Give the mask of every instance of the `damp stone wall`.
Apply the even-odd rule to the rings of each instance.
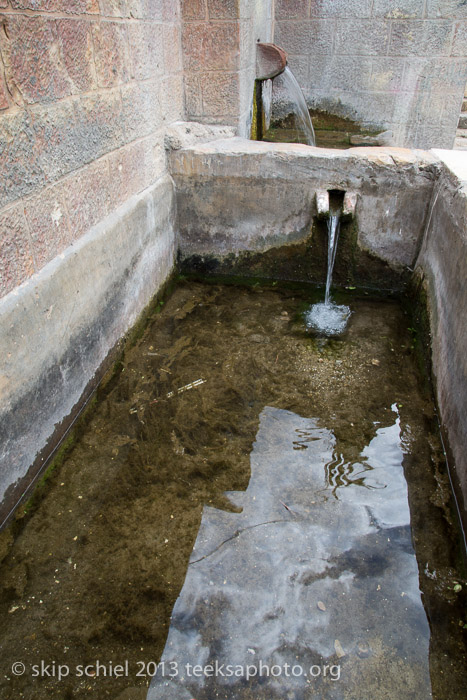
[[[184,115],[184,102],[179,2],[165,0],[0,0],[0,520],[0,524],[44,464],[90,395],[118,343],[172,272],[176,255],[173,184],[167,172],[164,138],[166,126]]]
[[[290,66],[304,91],[309,106],[355,120],[368,129],[379,131],[391,130],[393,145],[417,148],[452,148],[467,78],[467,2],[461,0],[278,0],[275,4],[275,28],[274,41],[287,51]]]

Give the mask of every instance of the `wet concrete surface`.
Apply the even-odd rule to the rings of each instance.
[[[466,687],[464,579],[445,466],[432,401],[416,365],[410,319],[396,303],[346,298],[352,312],[346,334],[330,340],[307,333],[302,314],[318,297],[308,291],[226,287],[184,281],[157,312],[138,341],[127,349],[114,377],[105,385],[65,458],[42,485],[33,503],[20,511],[10,529],[0,534],[1,698],[105,698],[143,700],[158,660],[205,665],[216,658],[240,665],[258,662],[316,667],[311,677],[253,678],[195,678],[189,687],[177,675],[160,695],[167,674],[157,674],[149,697],[354,698],[434,697],[438,700],[458,700]],[[99,672],[96,660],[107,666],[129,664],[123,677]],[[70,674],[59,679],[51,673],[51,663],[66,665]],[[26,666],[23,674],[15,676],[11,664],[20,661]],[[32,672],[42,659],[50,675]],[[79,675],[75,669],[84,665],[90,672]]]

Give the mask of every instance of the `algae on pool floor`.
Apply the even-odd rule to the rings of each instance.
[[[109,383],[63,465],[51,476],[41,502],[24,520],[14,523],[15,542],[8,531],[2,535],[4,558],[0,570],[2,630],[0,636],[4,670],[0,682],[0,697],[69,698],[114,698],[132,687],[131,698],[146,697],[148,663],[160,660],[168,632],[171,612],[182,587],[204,507],[239,512],[223,492],[247,490],[250,476],[250,456],[264,409],[290,412],[332,434],[335,446],[322,465],[329,482],[327,497],[334,500],[352,479],[350,466],[362,462],[362,454],[380,430],[395,425],[394,404],[399,415],[404,469],[407,480],[413,542],[418,563],[420,586],[431,629],[430,670],[434,698],[457,698],[466,681],[463,616],[455,586],[462,578],[457,569],[459,550],[451,520],[448,483],[430,397],[423,394],[412,354],[408,319],[395,303],[353,301],[349,329],[343,339],[326,340],[309,336],[297,315],[304,302],[297,292],[182,283],[155,317],[138,343],[127,350],[120,373]],[[128,664],[128,676],[78,675],[76,666],[97,663]],[[33,676],[32,666],[41,662],[66,665],[71,673],[60,681],[51,675]],[[333,686],[346,698],[346,676],[357,647],[341,658],[342,676]],[[363,680],[370,697],[373,682],[384,688],[385,678],[369,675]],[[9,670],[14,662],[24,662],[26,673],[17,677]],[[362,562],[349,561],[363,579],[369,574]],[[316,606],[309,615],[330,614],[327,600],[325,613]]]

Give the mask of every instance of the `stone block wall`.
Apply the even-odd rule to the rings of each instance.
[[[166,172],[163,133],[167,124],[183,116],[183,88],[179,2],[173,0],[0,0],[0,296],[7,294],[75,242],[89,229],[133,195],[147,188]]]
[[[182,22],[182,44],[185,81],[185,102],[187,119],[203,123],[234,125],[241,136],[249,136],[256,59],[255,46],[257,41],[272,41],[272,0],[181,0]]]
[[[467,4],[461,0],[277,0],[275,7],[275,42],[284,48],[288,54],[290,66],[304,91],[309,106],[353,119],[372,129],[393,131],[395,145],[419,148],[452,148],[455,136],[459,111],[467,79]]]

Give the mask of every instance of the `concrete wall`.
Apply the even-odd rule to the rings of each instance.
[[[169,0],[99,0],[0,0],[0,297],[30,277],[131,196],[152,184],[166,170],[163,136],[165,125],[183,115],[183,87],[178,2]]]
[[[173,218],[174,208],[172,180],[166,174],[144,192],[132,197],[24,283],[0,301],[0,352],[1,364],[0,387],[0,502],[0,524],[48,454],[47,445],[59,436],[76,406],[83,398],[115,344],[135,321],[142,310],[173,269],[175,251]]]
[[[430,216],[423,244],[417,264],[417,271],[424,275],[429,306],[432,337],[432,357],[436,394],[443,424],[446,430],[453,458],[453,469],[462,493],[465,517],[467,509],[467,458],[465,448],[465,437],[467,433],[467,289],[466,282],[467,240],[467,155],[461,152],[436,151],[444,165],[439,181],[434,190]]]
[[[384,148],[355,148],[343,151],[320,149],[294,144],[269,144],[236,138],[174,151],[171,157],[171,169],[177,192],[179,244],[182,257],[212,255],[221,258],[244,251],[257,252],[305,240],[310,234],[312,220],[316,213],[315,195],[317,190],[338,189],[357,193],[358,246],[399,271],[412,267],[417,256],[432,190],[437,174],[437,159],[426,152]]]
[[[187,118],[201,123],[234,125],[241,135],[248,137],[255,75],[255,41],[272,41],[272,0],[183,0],[181,5],[182,17],[182,43],[185,80],[185,101]]]
[[[277,0],[275,10],[275,42],[285,49],[289,57],[289,63],[304,91],[309,106],[354,119],[366,127],[393,131],[395,145],[418,148],[452,148],[467,77],[467,4],[462,0]]]

